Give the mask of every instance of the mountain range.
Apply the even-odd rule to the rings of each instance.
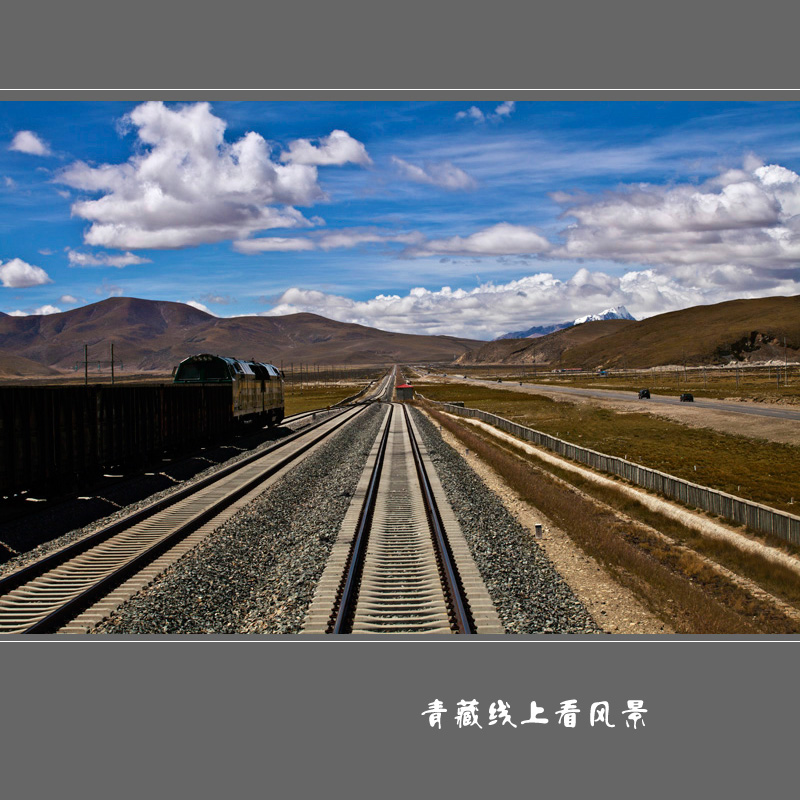
[[[535,326],[523,331],[511,332],[501,336],[496,340],[509,339],[534,338],[540,336],[546,335],[557,331],[588,322],[599,321],[611,319],[617,319],[636,320],[627,310],[624,306],[617,306],[603,311],[598,314],[584,316],[571,321],[553,324],[546,326]]]
[[[458,361],[464,364],[539,364],[551,367],[594,369],[609,367],[645,368],[666,365],[724,364],[739,361],[745,362],[797,360],[800,355],[800,296],[735,300],[711,305],[698,306],[658,315],[639,321],[627,319],[608,319],[576,325],[536,338],[494,340],[464,354]]]
[[[346,365],[383,364],[401,361],[450,361],[483,342],[454,337],[417,335],[388,332],[360,325],[334,321],[309,313],[280,316],[251,316],[219,318],[182,303],[131,298],[111,298],[62,313],[19,317],[7,315],[0,316],[0,375],[11,377],[58,374],[72,371],[84,358],[84,345],[88,345],[90,369],[99,361],[107,362],[110,358],[110,344],[114,343],[116,361],[124,365],[124,373],[152,372],[167,373],[186,356],[205,352],[263,361],[288,368],[291,362]]]
[[[82,368],[84,345],[88,345],[91,372],[98,361],[108,362],[113,341],[116,361],[125,364],[121,374],[137,373],[169,374],[174,366],[189,355],[206,352],[265,361],[289,369],[291,364],[354,365],[430,362],[476,364],[538,364],[551,367],[595,369],[601,367],[646,367],[674,364],[722,364],[736,361],[797,360],[800,355],[800,296],[738,300],[661,314],[641,321],[618,317],[589,321],[576,320],[567,327],[533,338],[480,341],[463,338],[393,333],[351,323],[343,323],[308,313],[272,317],[258,316],[219,318],[182,303],[116,297],[62,313],[19,317],[0,314],[0,375],[6,379],[73,375],[76,363]],[[621,306],[603,314],[628,312]]]

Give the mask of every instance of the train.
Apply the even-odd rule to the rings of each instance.
[[[231,384],[232,417],[241,422],[263,422],[270,426],[280,425],[284,418],[284,374],[273,365],[250,360],[244,360],[204,353],[191,356],[180,362],[173,372],[173,382],[183,384]]]

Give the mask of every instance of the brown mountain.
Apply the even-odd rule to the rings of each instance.
[[[800,354],[800,296],[728,301],[713,305],[699,306],[659,315],[640,321],[610,320],[586,323],[534,339],[502,340],[488,343],[462,356],[459,363],[545,364],[567,368],[629,367],[640,368],[672,364],[698,365],[727,363],[732,360],[763,361],[784,358],[784,338],[788,357],[796,360]]]
[[[482,347],[464,354],[459,359],[459,363],[468,364],[492,363],[527,364],[555,364],[561,359],[564,353],[577,346],[588,343],[635,323],[628,320],[614,319],[585,323],[534,338],[516,339],[501,339],[486,343]]]
[[[76,362],[83,361],[83,344],[88,344],[90,362],[110,359],[110,343],[114,343],[116,360],[123,362],[125,371],[169,371],[183,358],[196,353],[209,352],[288,365],[291,361],[324,364],[380,364],[401,361],[449,361],[482,343],[472,340],[441,336],[425,336],[388,332],[359,325],[337,322],[317,315],[304,313],[278,317],[258,317],[218,318],[181,303],[130,298],[111,298],[101,302],[58,314],[44,316],[0,317],[0,374],[21,374],[10,371],[12,358],[21,359],[58,370],[72,370]]]

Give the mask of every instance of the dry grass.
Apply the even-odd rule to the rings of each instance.
[[[496,471],[525,500],[538,508],[590,555],[599,560],[620,583],[633,591],[650,610],[681,633],[721,634],[726,633],[800,633],[800,626],[775,609],[772,604],[757,599],[716,571],[695,554],[670,544],[647,525],[624,517],[604,502],[588,498],[553,475],[535,466],[510,448],[489,440],[447,416],[429,408],[431,414]]]
[[[285,415],[287,416],[327,407],[335,404],[358,392],[364,386],[360,384],[350,384],[316,385],[305,385],[302,390],[298,386],[292,391],[286,390],[285,395]]]
[[[620,412],[587,404],[559,401],[545,396],[512,392],[471,385],[416,384],[419,390],[432,400],[464,400],[469,407],[478,408],[585,447],[624,459],[706,486],[792,513],[798,513],[798,505],[789,502],[800,498],[800,447],[727,434],[704,428],[695,428],[648,414]]]

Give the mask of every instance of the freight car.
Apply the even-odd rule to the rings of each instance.
[[[208,354],[198,354],[185,359],[175,368],[173,381],[177,383],[231,384],[232,413],[234,418],[241,421],[262,421],[271,426],[280,424],[284,417],[284,382],[282,372],[273,365]]]

